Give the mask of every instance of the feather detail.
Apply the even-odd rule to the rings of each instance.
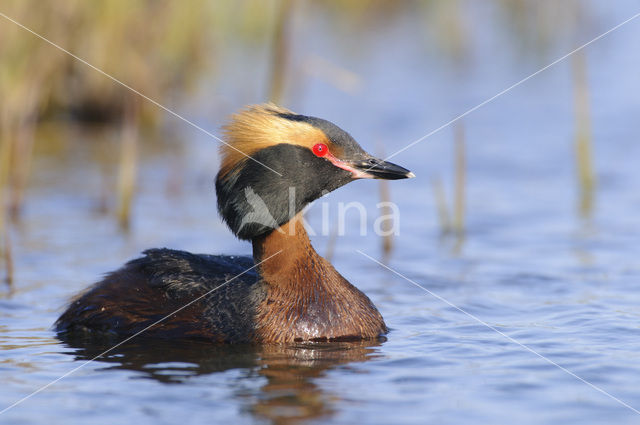
[[[220,146],[221,162],[219,177],[224,177],[238,165],[245,161],[256,152],[271,146],[283,143],[302,146],[311,149],[315,144],[320,143],[331,144],[322,130],[302,120],[294,120],[289,118],[299,116],[289,110],[270,103],[259,105],[250,105],[238,113],[232,115],[230,123],[223,127],[225,144]]]

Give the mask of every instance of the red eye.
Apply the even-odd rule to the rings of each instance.
[[[313,152],[316,156],[321,157],[325,156],[328,152],[328,147],[324,144],[321,143],[314,145],[312,149]]]

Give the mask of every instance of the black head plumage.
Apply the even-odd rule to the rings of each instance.
[[[399,178],[410,177],[408,170],[376,159],[367,154],[349,134],[330,122],[319,118],[303,116],[270,104],[250,107],[233,117],[231,122],[226,127],[226,144],[222,146],[222,166],[216,180],[216,189],[219,212],[234,234],[241,239],[250,240],[270,232],[288,222],[309,203],[357,178]],[[375,173],[376,168],[382,170],[382,165],[396,167],[382,177]],[[326,148],[325,155],[319,156],[313,149],[320,144]],[[388,177],[392,175],[405,177]]]

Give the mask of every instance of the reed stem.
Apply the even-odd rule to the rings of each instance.
[[[25,118],[25,122],[20,124],[15,133],[14,145],[11,151],[12,160],[10,184],[11,186],[11,193],[9,201],[9,215],[13,221],[18,220],[20,216],[30,173],[32,160],[35,135],[35,123],[30,122],[29,118]]]
[[[290,19],[292,14],[293,0],[280,0],[277,11],[272,44],[272,48],[271,65],[269,85],[269,100],[277,104],[281,103],[284,92],[284,84],[289,52],[289,45],[288,28]]]
[[[138,129],[139,119],[138,100],[131,98],[127,104],[121,137],[120,165],[118,179],[118,203],[117,216],[120,227],[124,231],[128,231],[130,227],[131,207],[136,185],[138,156]]]
[[[9,112],[6,104],[0,107],[0,252],[6,271],[6,283],[11,284],[13,273],[13,267],[7,225],[8,201],[7,203],[8,181],[10,172],[12,143],[11,142],[9,126]]]
[[[453,229],[458,237],[463,237],[465,233],[465,208],[466,186],[466,153],[465,132],[462,124],[457,124],[455,128],[455,192]]]
[[[595,197],[596,179],[594,171],[592,149],[592,137],[589,88],[588,83],[586,55],[582,51],[572,56],[574,84],[575,133],[574,146],[577,176],[577,181],[579,189],[579,203],[578,210],[580,215],[584,218],[590,218],[593,212]]]
[[[381,217],[393,217],[393,211],[389,205],[391,201],[389,182],[386,180],[381,179],[379,182],[379,192],[382,205],[380,209],[380,213]],[[391,230],[394,224],[387,220],[381,220],[379,229],[382,234],[382,248],[385,258],[389,257],[393,249],[393,236]],[[382,145],[378,145],[378,153],[379,157],[383,158],[386,156]]]
[[[5,281],[9,288],[13,288],[14,278],[14,263],[13,259],[11,241],[9,232],[6,227],[3,236],[2,234],[3,244],[3,257],[5,265],[6,270]]]
[[[334,225],[331,230],[327,244],[325,258],[327,261],[331,262],[335,252],[335,248],[337,240],[338,234],[338,226]]]

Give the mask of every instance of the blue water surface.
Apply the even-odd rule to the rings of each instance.
[[[117,148],[117,130],[97,138],[93,132],[73,130],[63,152],[36,154],[23,220],[12,229],[16,273],[13,291],[3,291],[0,301],[0,410],[52,382],[56,382],[0,415],[0,424],[326,423],[409,424],[565,424],[640,423],[640,237],[640,17],[585,48],[596,186],[591,210],[581,211],[574,150],[576,127],[574,95],[576,61],[569,57],[464,117],[455,124],[464,129],[467,160],[465,238],[442,234],[433,184],[440,180],[450,208],[453,199],[455,126],[447,127],[394,156],[392,160],[415,172],[418,178],[390,183],[390,197],[399,207],[399,232],[387,257],[373,228],[380,211],[377,181],[357,181],[317,202],[307,214],[319,253],[332,251],[335,267],[374,301],[391,329],[387,341],[375,343],[221,347],[208,344],[135,339],[86,364],[112,345],[114,341],[60,341],[50,328],[71,296],[146,248],[164,246],[197,252],[251,254],[251,245],[234,239],[217,217],[212,181],[219,164],[215,140],[167,116],[164,131],[144,140],[131,233],[123,235],[112,215],[99,212],[102,194],[114,187],[115,161],[98,157]],[[639,12],[637,1],[572,2],[580,13],[548,1],[540,17],[508,15],[494,2],[458,2],[462,42],[452,47],[444,9],[413,6],[391,16],[364,17],[355,23],[310,3],[295,15],[287,107],[328,119],[346,129],[370,152],[389,156]],[[263,47],[232,45],[215,78],[205,80],[197,94],[171,106],[216,134],[227,114],[245,104],[264,101],[266,67]],[[365,235],[361,235],[357,212],[348,213],[344,235],[332,236],[341,203],[360,201],[366,210]],[[330,231],[322,234],[323,202],[330,215]],[[39,131],[37,144],[53,134]]]

